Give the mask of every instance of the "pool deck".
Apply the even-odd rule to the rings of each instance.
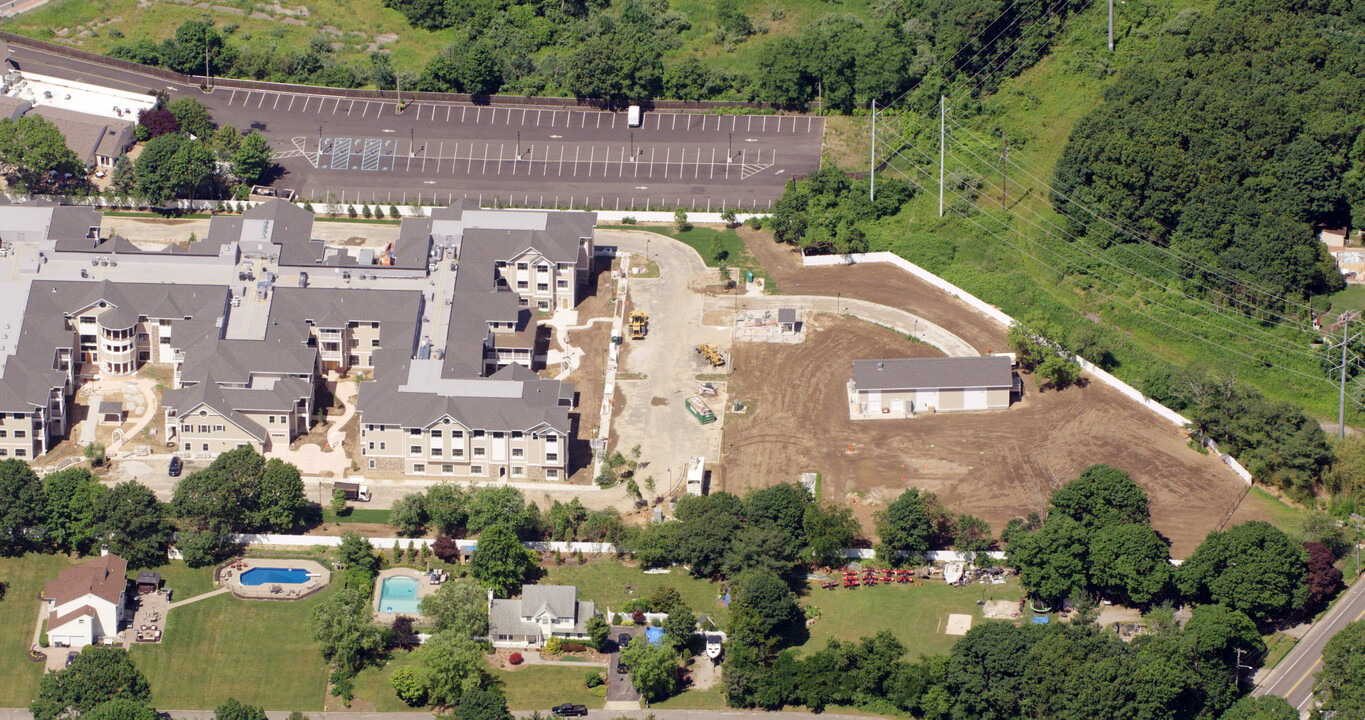
[[[393,613],[381,611],[380,603],[383,583],[385,579],[393,577],[409,577],[418,581],[417,597],[418,601],[436,592],[440,586],[431,584],[426,573],[412,568],[399,567],[383,570],[376,577],[374,592],[374,601],[375,621],[390,625],[400,615],[407,615],[413,618],[416,623],[421,624],[425,618],[416,613]]]
[[[294,559],[238,558],[219,568],[217,576],[224,587],[228,588],[237,597],[245,599],[280,600],[297,600],[319,591],[330,582],[330,571],[317,561]],[[311,576],[307,582],[302,584],[270,583],[259,585],[246,585],[240,582],[240,575],[255,568],[300,569],[307,570]]]

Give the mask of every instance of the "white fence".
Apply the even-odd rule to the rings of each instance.
[[[267,547],[287,547],[310,546],[338,547],[342,541],[342,536],[265,534],[235,534],[230,536],[232,542],[245,545]],[[618,554],[616,546],[609,543],[538,541],[522,543],[528,547],[539,552],[554,552],[596,554]],[[431,547],[435,539],[420,538],[367,537],[368,541],[378,549],[407,548],[410,543],[412,547]],[[473,549],[477,541],[473,539],[457,539],[455,544],[462,549]]]
[[[1016,324],[1015,320],[1003,311],[923,268],[893,253],[883,252],[820,256],[803,256],[803,264],[808,267],[831,266],[862,263],[889,263],[917,278],[961,300],[971,307],[1008,328]],[[1183,429],[1187,427],[1191,421],[1178,413],[1145,396],[1139,391],[1076,354],[1073,358],[1084,370],[1101,383],[1116,390],[1165,420]],[[1205,439],[1204,444],[1212,451],[1240,478],[1247,484],[1252,484],[1252,476],[1234,457],[1220,451],[1212,440]]]

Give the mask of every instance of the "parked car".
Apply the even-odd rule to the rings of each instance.
[[[565,703],[554,707],[551,711],[554,715],[565,717],[582,717],[588,715],[588,709],[583,705],[577,705]]]
[[[171,477],[180,477],[183,467],[183,461],[177,456],[173,456],[170,462],[168,470],[168,475]]]
[[[79,651],[69,651],[65,663],[65,665],[68,667],[72,665],[79,656]]]
[[[617,642],[618,646],[623,649],[630,643],[631,639],[631,635],[627,633],[622,633],[618,635]]]
[[[628,671],[622,662],[618,659],[616,666],[616,670],[617,674],[621,675],[625,675]]]

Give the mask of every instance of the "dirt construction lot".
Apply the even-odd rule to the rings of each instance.
[[[1077,476],[1088,464],[1105,463],[1127,470],[1149,493],[1154,527],[1172,542],[1172,555],[1185,557],[1239,500],[1244,485],[1216,458],[1191,451],[1182,432],[1098,382],[1060,392],[1040,392],[1031,377],[1025,377],[1025,399],[1005,411],[927,414],[912,419],[852,421],[847,414],[846,385],[854,358],[939,356],[939,351],[886,329],[854,319],[824,315],[808,325],[808,340],[800,345],[736,343],[731,394],[752,404],[749,416],[726,418],[721,486],[730,492],[797,480],[802,472],[821,472],[824,498],[849,503],[869,531],[873,513],[909,486],[936,492],[950,511],[983,517],[997,534],[1012,517],[1043,509],[1053,488]],[[1235,521],[1257,519],[1243,506]]]

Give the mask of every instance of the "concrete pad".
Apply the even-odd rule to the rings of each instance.
[[[964,614],[950,614],[944,631],[946,635],[950,635],[959,636],[964,635],[970,630],[972,623],[972,616]]]

